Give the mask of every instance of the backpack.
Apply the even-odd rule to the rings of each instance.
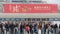
[[[27,31],[31,30],[30,29],[29,26],[26,26],[25,29]]]

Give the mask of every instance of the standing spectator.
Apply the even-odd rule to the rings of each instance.
[[[34,31],[35,34],[38,34],[37,28],[37,24],[35,23],[33,27]]]
[[[1,34],[4,34],[3,25],[3,23],[1,23]]]
[[[13,34],[14,30],[14,24],[12,22],[9,26],[11,31],[10,30],[11,33],[9,34]]]
[[[25,29],[27,32],[29,34],[30,28],[28,24],[25,26]]]
[[[48,28],[48,24],[45,24],[44,27],[44,34],[46,34],[46,29]]]
[[[60,34],[60,23],[59,26],[59,30],[58,34]]]
[[[24,34],[24,26],[21,22],[20,27],[20,34]]]
[[[55,34],[57,34],[57,29],[58,27],[56,23],[54,26]]]
[[[42,25],[43,24],[39,23],[38,28],[38,34],[42,34],[41,31]]]
[[[15,23],[15,34],[18,34],[18,23]]]
[[[3,27],[2,23],[0,23],[1,33],[2,34],[3,32]]]
[[[31,28],[33,28],[32,24],[29,25],[30,29],[30,33],[33,34],[33,29]]]
[[[54,34],[54,25],[51,25],[51,33]]]
[[[50,24],[48,24],[48,26],[47,31],[46,29],[47,34],[53,34],[53,32],[52,28]]]
[[[6,33],[7,34],[8,34],[9,28],[9,24],[7,23],[5,23]]]

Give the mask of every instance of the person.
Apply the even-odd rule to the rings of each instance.
[[[57,29],[58,27],[56,23],[54,26],[55,34],[57,34]]]
[[[34,31],[35,34],[38,34],[37,26],[36,22],[33,27]]]
[[[21,22],[20,27],[20,34],[24,34],[24,26]]]
[[[29,25],[30,29],[30,33],[33,34],[33,29],[32,31],[33,27],[32,24]]]
[[[6,33],[7,34],[8,34],[9,28],[9,24],[7,23],[5,23]]]
[[[25,26],[25,29],[27,32],[29,34],[30,28],[28,24]]]
[[[42,34],[41,31],[42,26],[41,23],[39,23],[38,28],[38,34]]]
[[[53,31],[51,26],[53,25],[48,24],[48,27],[46,32],[48,33],[46,34],[53,34]]]
[[[18,23],[15,23],[15,34],[18,34]]]
[[[51,33],[54,34],[54,25],[52,23],[51,28]]]
[[[44,34],[46,34],[46,29],[49,27],[47,25],[49,24],[44,24]]]
[[[14,30],[14,24],[12,23],[9,25],[10,29],[10,34],[13,34]]]
[[[0,24],[1,34],[3,33],[3,26],[1,22]]]
[[[60,34],[60,23],[59,25],[59,29],[58,34]]]
[[[5,22],[2,22],[2,34],[6,34]]]

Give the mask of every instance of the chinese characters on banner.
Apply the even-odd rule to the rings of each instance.
[[[55,4],[4,4],[4,13],[58,13],[58,6]]]

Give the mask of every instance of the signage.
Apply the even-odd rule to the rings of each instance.
[[[58,13],[58,5],[56,4],[4,4],[4,13]]]

